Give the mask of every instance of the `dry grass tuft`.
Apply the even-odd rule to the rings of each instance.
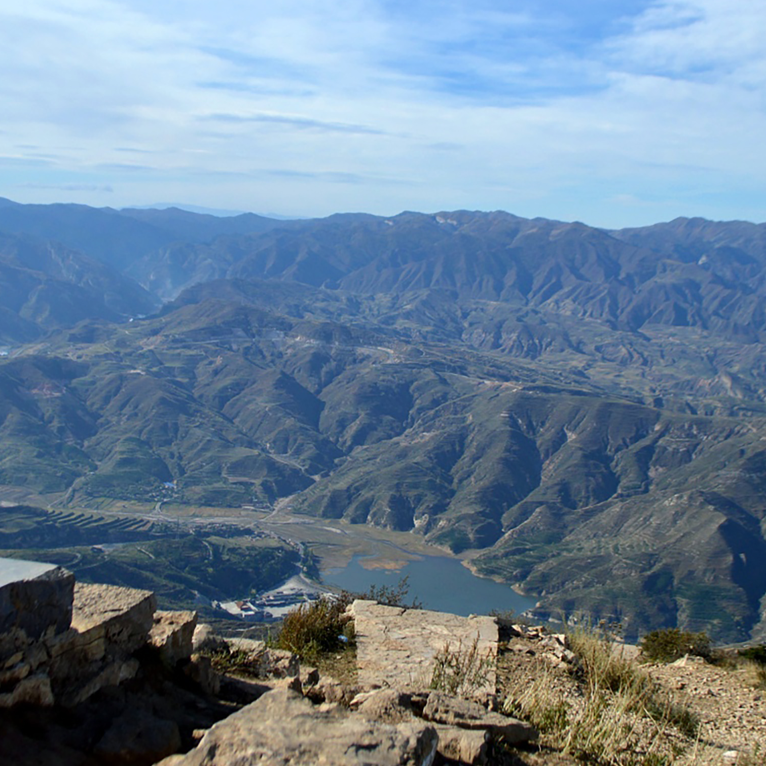
[[[506,713],[527,719],[540,729],[545,744],[584,761],[602,766],[660,766],[673,763],[681,748],[681,743],[696,736],[698,722],[692,713],[666,696],[641,668],[615,653],[611,637],[592,629],[579,628],[568,636],[570,647],[579,659],[579,669],[575,673],[575,682],[569,692],[563,691],[556,670],[542,660],[538,662],[533,680],[523,679],[509,688],[504,707]]]
[[[495,664],[495,658],[491,652],[481,653],[478,648],[478,637],[466,650],[460,641],[454,649],[448,643],[436,654],[429,688],[453,695],[469,697],[487,685]]]

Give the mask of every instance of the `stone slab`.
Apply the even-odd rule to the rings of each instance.
[[[29,641],[39,640],[43,635],[61,633],[69,628],[73,607],[74,575],[63,568],[45,563],[3,558],[0,562],[0,634],[4,635],[16,630],[22,630]]]
[[[498,629],[495,618],[484,616],[465,617],[439,612],[384,606],[371,601],[356,600],[351,607],[355,622],[357,648],[358,680],[361,686],[388,686],[402,690],[422,691],[430,688],[437,660],[448,654],[459,654],[464,658],[473,653],[482,666],[471,688],[461,689],[460,693],[483,699],[495,694]]]
[[[431,766],[438,745],[435,728],[422,722],[408,722],[397,725],[373,722],[335,706],[316,706],[296,693],[286,689],[270,691],[256,701],[212,727],[204,736],[197,748],[182,757],[175,756],[160,763],[164,766],[228,766],[251,764],[266,766],[315,766],[322,764],[343,766]]]

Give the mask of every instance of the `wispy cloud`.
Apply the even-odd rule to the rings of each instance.
[[[718,217],[766,217],[766,155],[761,138],[766,132],[766,6],[747,0],[602,0],[576,5],[567,0],[526,0],[509,8],[498,0],[341,0],[330,5],[318,0],[230,0],[222,7],[198,0],[150,0],[36,0],[25,5],[0,7],[0,104],[0,165],[7,168],[0,194],[42,198],[44,191],[69,191],[98,204],[104,186],[113,187],[114,204],[126,204],[173,198],[209,206],[275,210],[290,214],[325,214],[341,208],[393,213],[400,209],[505,208],[521,214],[580,219],[600,224],[636,223],[625,215],[698,213]]]
[[[115,190],[109,185],[101,184],[53,184],[31,183],[18,184],[18,188],[37,190],[50,190],[72,192],[96,192],[111,193]]]

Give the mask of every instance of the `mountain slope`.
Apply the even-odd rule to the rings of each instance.
[[[208,241],[216,222],[178,211],[141,214],[130,223],[162,233],[160,244],[121,261],[130,274],[170,302],[145,319],[134,307],[146,294],[112,271],[60,246],[6,236],[0,286],[8,292],[0,313],[8,344],[47,337],[0,360],[0,484],[57,494],[63,503],[88,504],[107,498],[269,508],[280,504],[305,513],[412,532],[470,558],[475,569],[518,585],[540,598],[540,613],[583,611],[623,623],[629,636],[668,623],[709,630],[718,638],[766,637],[766,486],[766,378],[763,226],[684,219],[639,230],[605,232],[587,226],[494,213],[404,213],[389,219],[360,214],[294,222],[243,235],[238,222]],[[97,211],[105,223],[114,212]]]

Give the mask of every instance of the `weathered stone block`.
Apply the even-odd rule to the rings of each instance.
[[[22,704],[44,707],[48,707],[54,705],[54,698],[49,677],[42,673],[26,677],[17,683],[12,692],[0,695],[0,708],[6,708]]]
[[[210,652],[224,651],[228,649],[229,645],[223,637],[217,635],[210,624],[200,623],[195,627],[192,642],[194,653],[205,651]]]
[[[76,704],[105,686],[121,683],[136,672],[129,660],[133,652],[146,644],[152,624],[156,603],[154,594],[147,591],[104,585],[78,584],[76,588],[71,630],[45,641],[51,659],[48,666],[54,692],[62,704]]]
[[[96,585],[77,583],[74,592],[74,605],[71,626],[81,634],[99,635],[102,631],[107,643],[109,653],[114,654],[131,653],[146,643],[148,635],[152,627],[154,614],[156,610],[156,598],[153,592],[108,585]]]
[[[193,654],[187,663],[182,666],[184,674],[207,694],[212,695],[216,695],[220,692],[221,680],[219,674],[214,671],[209,657],[198,654]]]
[[[74,575],[63,568],[49,564],[2,558],[0,562],[0,635],[6,635],[16,631],[23,631],[28,641],[38,640],[48,633],[61,633],[69,628],[73,610]],[[0,645],[0,661],[5,661],[4,651],[9,651],[4,640]]]
[[[398,723],[412,719],[413,713],[409,695],[394,689],[380,689],[357,694],[351,702],[351,707],[358,710],[360,714],[369,719],[390,723]]]
[[[179,661],[188,659],[191,655],[193,650],[193,637],[197,622],[197,613],[189,611],[159,611],[154,614],[154,622],[149,635],[149,642],[158,652],[163,663],[171,667],[175,666]]]
[[[57,701],[65,707],[72,707],[88,699],[102,688],[118,685],[135,677],[140,667],[139,661],[135,659],[118,659],[112,661],[93,672],[85,674],[83,678],[77,681],[73,679],[65,686],[55,686]]]
[[[421,690],[430,688],[438,661],[450,655],[461,655],[463,664],[474,665],[467,694],[483,698],[495,694],[498,628],[494,618],[483,616],[469,618],[443,613],[386,606],[367,600],[356,600],[351,607],[355,623],[359,682],[363,686],[384,684],[403,690]]]

